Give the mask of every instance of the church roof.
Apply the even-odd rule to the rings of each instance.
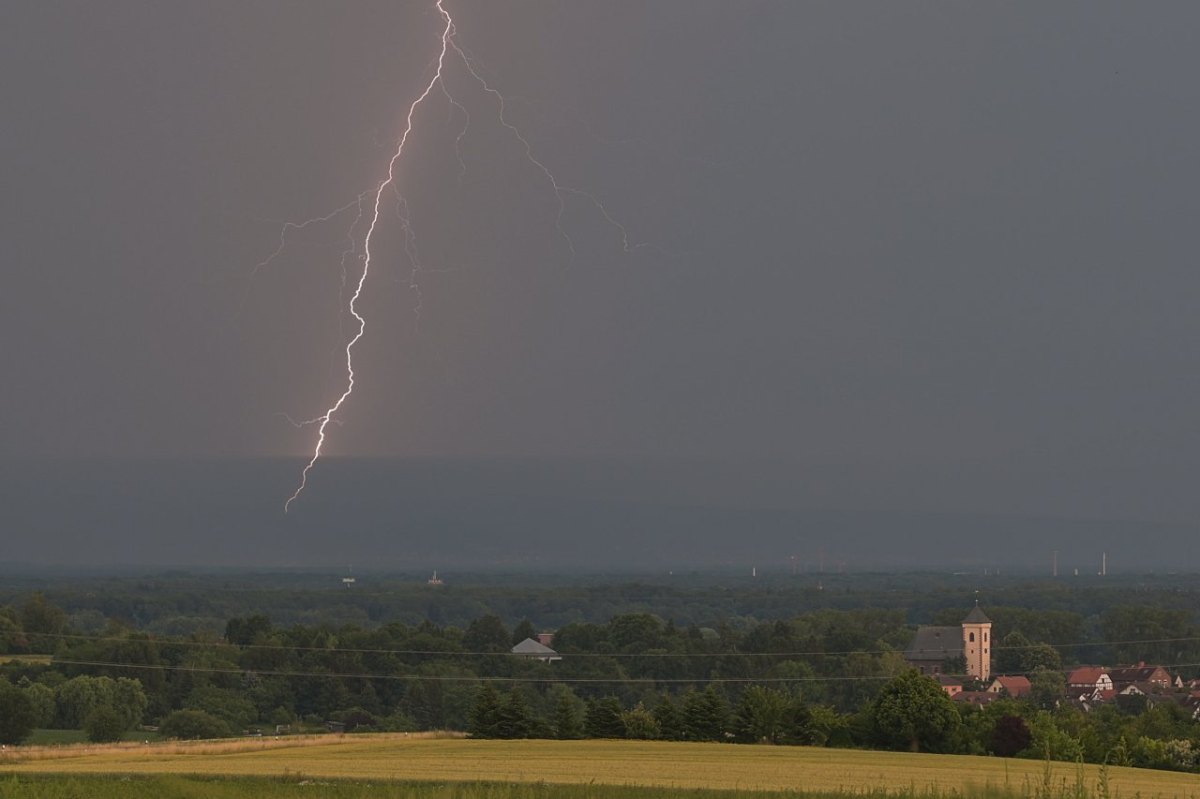
[[[939,661],[963,655],[963,641],[961,628],[952,626],[922,626],[918,628],[916,636],[905,654],[907,660]]]
[[[992,624],[991,620],[985,615],[978,605],[976,605],[962,622],[964,624]]]

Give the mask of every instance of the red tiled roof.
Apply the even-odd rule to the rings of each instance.
[[[1083,666],[1075,669],[1067,676],[1067,685],[1087,685],[1092,686],[1096,685],[1102,675],[1107,673],[1104,668],[1096,666]]]
[[[1016,698],[1024,696],[1030,693],[1031,689],[1031,683],[1029,679],[1023,676],[1008,676],[1002,675],[994,678],[1011,697]]]

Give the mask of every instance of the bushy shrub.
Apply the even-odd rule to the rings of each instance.
[[[164,737],[189,740],[229,737],[233,733],[226,722],[204,711],[184,709],[173,712],[164,720],[160,727],[160,732]]]
[[[118,712],[110,706],[102,705],[91,711],[84,722],[83,728],[89,741],[97,743],[113,742],[121,740],[126,727],[124,721]]]

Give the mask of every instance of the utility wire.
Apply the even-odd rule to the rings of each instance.
[[[618,677],[489,676],[358,673],[354,672],[312,672],[153,664],[144,665],[85,660],[55,660],[55,665],[87,666],[136,670],[150,670],[195,673],[270,676],[297,678],[330,678],[469,683],[489,682],[518,683],[625,684],[777,684],[882,681],[891,679],[896,675],[847,675],[792,677],[736,677],[680,678]],[[1163,664],[1172,668],[1200,667],[1200,662]],[[1033,672],[1025,672],[1023,676],[1032,676]],[[1064,674],[1071,673],[1069,669],[1060,671]]]
[[[280,644],[250,644],[236,645],[223,641],[207,642],[148,638],[142,639],[117,636],[52,633],[26,633],[28,637],[38,637],[67,640],[137,644],[152,644],[163,647],[201,647],[214,649],[314,652],[334,654],[379,654],[403,656],[470,657],[507,657],[523,659],[531,656],[505,651],[500,652],[323,647]],[[820,650],[781,652],[700,652],[692,653],[670,652],[631,652],[611,653],[587,652],[557,652],[560,657],[575,659],[598,658],[628,659],[647,658],[676,658],[772,657],[777,658],[839,656],[855,654],[878,655],[890,653],[913,654],[936,653],[944,650],[911,650],[891,649],[869,650],[858,649],[835,651]],[[1200,641],[1200,636],[1148,639],[1136,639],[1116,641],[1094,641],[1063,644],[1032,643],[1027,645],[1011,646],[998,645],[991,647],[992,651],[1023,651],[1049,646],[1057,650],[1062,649],[1150,644],[1194,642]]]

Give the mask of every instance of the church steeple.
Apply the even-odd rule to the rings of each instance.
[[[966,662],[968,675],[982,681],[989,680],[991,673],[991,651],[992,647],[991,634],[992,621],[981,610],[976,599],[976,605],[962,622],[963,640],[963,652]]]

